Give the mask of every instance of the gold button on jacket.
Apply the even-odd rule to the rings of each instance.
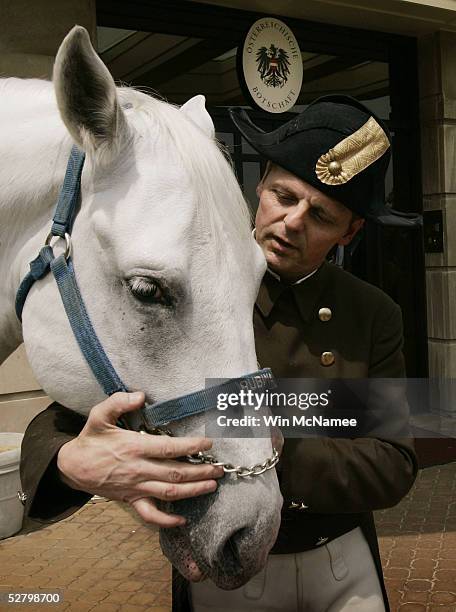
[[[321,364],[326,367],[329,366],[333,365],[335,362],[335,358],[334,354],[330,351],[326,351],[322,353],[320,360],[321,360]]]
[[[331,309],[327,307],[324,307],[319,309],[318,316],[321,322],[326,322],[332,319],[332,313]]]

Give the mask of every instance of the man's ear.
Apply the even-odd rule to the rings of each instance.
[[[365,221],[364,219],[354,219],[351,223],[349,228],[345,235],[339,240],[337,244],[341,245],[346,246],[351,242],[357,233],[361,230],[364,225]]]

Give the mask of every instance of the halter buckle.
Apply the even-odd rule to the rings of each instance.
[[[71,237],[67,232],[64,236],[55,235],[50,232],[47,237],[45,242],[45,246],[51,246],[52,249],[59,239],[65,239],[65,248],[64,257],[66,261],[71,257],[72,253],[72,248]],[[53,238],[58,239],[52,245],[51,243]]]

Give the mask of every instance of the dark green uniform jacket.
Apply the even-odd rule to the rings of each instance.
[[[399,307],[380,290],[325,262],[314,275],[300,284],[286,286],[269,274],[264,277],[255,308],[254,319],[257,354],[261,367],[271,367],[276,377],[336,378],[392,378],[405,376],[402,348],[402,321]],[[370,546],[384,588],[372,511],[396,505],[412,486],[417,472],[417,463],[412,441],[407,438],[406,418],[407,407],[405,396],[387,409],[396,417],[397,429],[389,439],[370,437],[355,439],[333,438],[296,438],[286,440],[281,458],[279,474],[284,502],[282,528],[273,553],[295,552],[310,549],[360,526]],[[21,475],[24,492],[28,495],[25,509],[27,517],[49,521],[59,520],[70,514],[90,498],[87,494],[70,490],[56,479],[55,457],[59,448],[81,430],[85,419],[54,404],[34,419],[27,429],[22,448]],[[176,602],[173,609],[185,610]],[[380,396],[375,401],[385,404]]]

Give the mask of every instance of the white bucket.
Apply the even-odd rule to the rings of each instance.
[[[21,444],[23,437],[23,433],[0,433],[0,540],[16,533],[21,529],[23,518],[23,506],[18,497],[18,491],[21,491],[21,486],[19,470],[21,449]]]

